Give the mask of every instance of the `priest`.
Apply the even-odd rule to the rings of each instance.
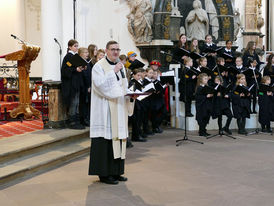
[[[98,175],[101,182],[109,184],[117,184],[121,181],[127,181],[127,178],[123,176],[126,151],[126,140],[128,136],[128,116],[133,115],[134,103],[134,99],[126,95],[128,86],[128,82],[125,76],[125,69],[122,63],[118,62],[120,51],[119,44],[115,41],[109,41],[106,46],[106,57],[97,62],[94,66],[92,72],[91,110],[90,123],[90,130],[91,144],[89,170],[89,175]]]

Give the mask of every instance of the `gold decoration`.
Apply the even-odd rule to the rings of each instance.
[[[168,1],[166,8],[167,12],[171,12],[172,10],[172,8],[171,1]]]
[[[223,28],[224,28],[228,29],[230,26],[230,21],[229,17],[225,17],[223,23]]]
[[[164,37],[165,39],[169,39],[170,35],[169,34],[169,30],[170,29],[166,28],[164,33]]]
[[[216,3],[220,4],[223,3],[222,0],[216,0]]]
[[[223,4],[220,9],[220,14],[223,15],[228,15],[228,9],[227,4]]]
[[[168,14],[165,18],[164,23],[165,26],[169,26],[170,24],[170,16]]]
[[[229,32],[225,32],[224,35],[224,39],[225,41],[230,40],[230,36]]]

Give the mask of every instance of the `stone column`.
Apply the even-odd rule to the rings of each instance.
[[[42,80],[52,80],[56,81],[60,80],[60,63],[59,48],[57,44],[55,43],[54,38],[55,38],[60,42],[62,42],[62,0],[41,0],[41,22],[42,44],[41,48],[42,62],[42,67],[43,73]],[[63,53],[66,52],[63,48]]]
[[[242,46],[246,47],[247,43],[250,41],[254,41],[260,47],[262,47],[261,42],[262,44],[262,39],[264,35],[262,35],[262,34],[258,28],[258,21],[259,11],[259,7],[261,0],[246,0],[245,3],[245,32],[243,32],[244,40],[244,45]]]

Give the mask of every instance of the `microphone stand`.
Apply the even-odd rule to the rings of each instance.
[[[59,49],[59,55],[60,57],[59,56],[60,60],[60,69],[62,65],[62,48],[60,44],[55,37],[54,40],[56,43],[57,45],[58,43]]]
[[[17,40],[21,42],[22,44],[26,44],[25,41],[22,40],[16,36],[12,34],[11,33],[11,37],[12,37]]]
[[[205,144],[204,143],[199,141],[193,140],[188,138],[187,131],[187,124],[186,109],[186,78],[184,78],[185,87],[184,89],[184,93],[185,109],[185,114],[184,118],[185,122],[184,122],[185,127],[184,132],[184,137],[181,139],[176,140],[176,146],[180,146],[183,142],[188,141],[197,143],[201,144]],[[181,65],[181,62],[174,59],[172,54],[171,54],[161,51],[162,54],[169,55],[173,58],[172,60],[177,63]]]

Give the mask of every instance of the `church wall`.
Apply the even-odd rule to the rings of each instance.
[[[91,43],[96,44],[100,48],[105,48],[106,43],[110,40],[117,40],[120,44],[121,50],[121,54],[125,54],[129,51],[135,51],[140,59],[140,55],[139,51],[134,42],[127,28],[127,16],[130,11],[126,1],[124,0],[117,1],[111,0],[78,0],[77,3],[78,16],[77,17],[77,38],[79,41],[80,46],[87,46]]]
[[[21,45],[17,43],[19,42],[18,41],[13,39],[10,35],[13,34],[24,39],[25,35],[25,23],[24,18],[25,20],[24,11],[24,1],[20,0],[0,0],[0,15],[2,23],[2,28],[0,34],[0,42],[1,40],[0,49],[0,55],[1,55],[13,52],[21,49]],[[6,61],[4,59],[0,59],[1,64]]]

